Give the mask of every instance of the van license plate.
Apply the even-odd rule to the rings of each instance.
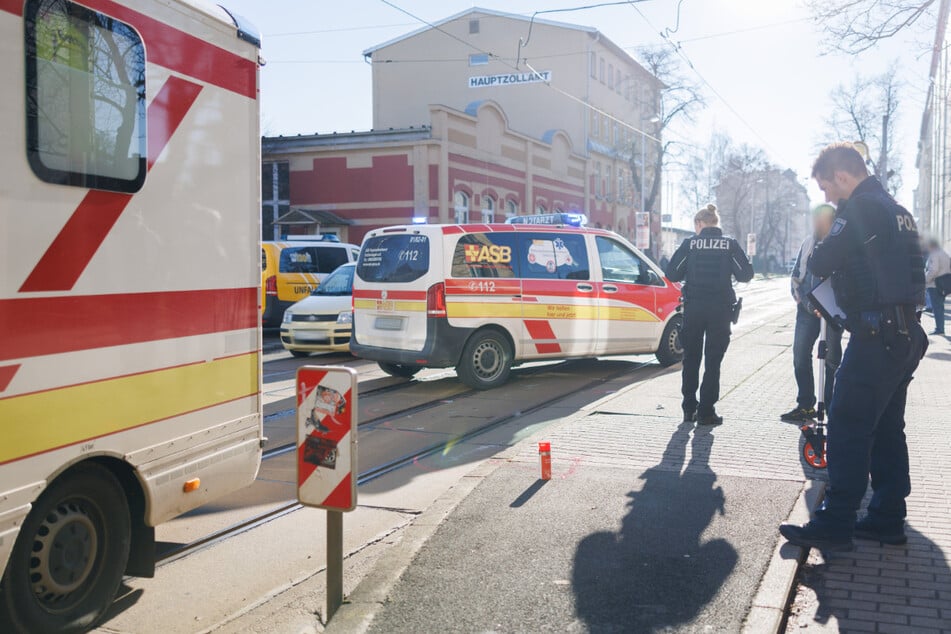
[[[403,321],[401,318],[393,317],[377,317],[375,321],[375,328],[379,330],[389,330],[393,331],[398,330],[402,330]]]

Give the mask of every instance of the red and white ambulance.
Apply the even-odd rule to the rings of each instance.
[[[364,239],[354,285],[354,330],[350,350],[356,356],[377,361],[383,370],[396,376],[411,376],[424,367],[455,367],[461,380],[473,388],[486,389],[505,383],[513,365],[534,360],[654,353],[664,366],[680,361],[680,287],[666,280],[661,270],[626,240],[610,231],[582,227],[580,213],[520,217],[507,224],[469,225],[408,225],[373,230]]]
[[[259,36],[242,19],[205,0],[0,0],[0,222],[0,632],[82,632],[94,627],[111,604],[124,574],[150,576],[154,569],[156,525],[253,481],[261,460],[260,257],[260,151],[258,85]]]

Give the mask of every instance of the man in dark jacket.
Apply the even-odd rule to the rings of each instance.
[[[715,412],[715,405],[719,398],[720,365],[730,342],[732,314],[736,298],[732,285],[734,276],[740,282],[749,282],[754,274],[752,265],[740,246],[733,238],[725,237],[719,226],[720,219],[715,205],[710,204],[695,215],[696,235],[685,240],[671,258],[666,273],[671,281],[684,281],[684,324],[681,336],[684,352],[682,380],[684,422],[696,421],[702,425],[720,425],[724,420]],[[706,360],[699,401],[697,395],[701,358]]]
[[[910,492],[909,459],[904,431],[907,388],[927,346],[927,337],[918,321],[917,310],[924,300],[925,280],[923,257],[915,221],[884,189],[877,179],[869,175],[863,158],[851,144],[835,144],[824,149],[815,162],[812,175],[830,202],[838,201],[837,216],[828,236],[815,249],[809,263],[810,272],[822,278],[831,276],[835,298],[846,317],[844,324],[851,336],[837,374],[829,416],[827,447],[829,481],[822,506],[806,526],[781,525],[780,533],[793,544],[829,551],[852,549],[854,537],[892,544],[904,544],[905,499]],[[866,517],[856,522],[857,513],[870,480],[873,492]]]

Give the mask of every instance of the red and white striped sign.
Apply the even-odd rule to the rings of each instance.
[[[301,504],[336,511],[352,511],[356,506],[357,373],[353,368],[333,366],[301,366],[296,374],[298,427],[297,465],[298,499]]]

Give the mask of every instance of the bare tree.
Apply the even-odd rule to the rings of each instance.
[[[875,76],[856,75],[850,84],[839,84],[830,94],[832,108],[826,122],[829,134],[835,140],[862,141],[869,149],[868,161],[876,175],[887,189],[894,194],[901,188],[901,160],[897,145],[889,140],[894,139],[900,102],[899,95],[901,84],[897,78],[897,66],[893,65],[885,73]]]
[[[946,0],[805,0],[805,5],[810,11],[816,24],[829,36],[830,47],[851,54],[858,54],[875,46],[879,41],[891,38],[917,24],[932,30],[937,22],[940,11],[947,11]]]
[[[661,174],[666,163],[681,143],[670,138],[664,139],[663,131],[676,122],[682,120],[692,121],[695,114],[705,106],[705,101],[698,85],[685,77],[675,52],[667,46],[642,48],[637,55],[641,63],[660,83],[659,91],[644,91],[637,105],[642,119],[640,127],[657,139],[661,139],[660,143],[641,134],[634,134],[628,146],[620,149],[627,155],[636,193],[644,192],[640,203],[641,210],[653,211],[661,191]]]
[[[706,146],[701,148],[692,148],[680,159],[683,169],[683,175],[680,181],[681,192],[694,209],[699,209],[716,198],[716,188],[719,181],[721,170],[725,164],[728,156],[734,149],[731,137],[721,132],[714,132]]]

